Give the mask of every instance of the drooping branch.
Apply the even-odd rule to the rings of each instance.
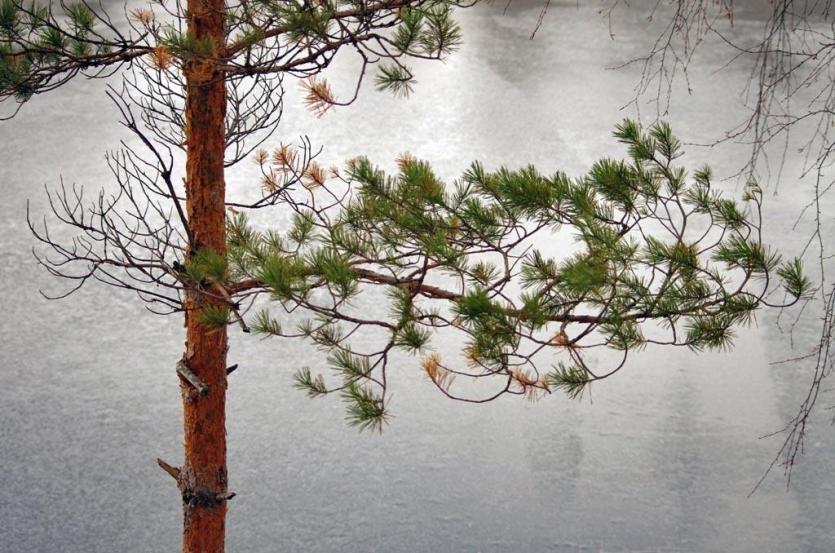
[[[95,6],[83,0],[72,4],[43,4],[18,0],[3,0],[0,6],[0,100],[12,97],[23,103],[33,95],[54,90],[80,74],[93,78],[107,77],[118,71],[120,67],[152,51],[149,34],[131,26],[127,34],[110,19],[100,4]]]
[[[313,188],[312,199],[296,205],[292,228],[284,235],[255,231],[241,215],[230,223],[230,254],[234,282],[227,290],[244,296],[268,293],[287,313],[306,312],[312,317],[291,329],[263,309],[251,324],[256,332],[279,336],[307,336],[324,350],[340,384],[334,385],[305,369],[298,374],[298,385],[314,396],[338,391],[348,402],[351,422],[379,429],[385,420],[389,354],[394,350],[424,354],[422,365],[428,377],[447,397],[481,403],[509,393],[534,399],[559,388],[576,398],[592,382],[604,379],[625,368],[629,352],[652,345],[723,349],[732,346],[733,327],[750,321],[757,307],[775,304],[771,298],[778,276],[794,301],[809,294],[810,286],[796,261],[784,263],[761,242],[761,191],[754,183],[746,190],[744,206],[720,196],[712,187],[709,169],[698,170],[691,179],[674,163],[679,147],[668,126],[660,124],[645,132],[627,121],[615,133],[632,154],[629,162],[600,160],[584,178],[571,179],[560,173],[548,178],[530,168],[489,173],[476,163],[453,190],[448,190],[425,163],[407,156],[399,160],[400,174],[388,176],[364,159],[353,160],[347,169],[352,192],[339,203],[335,217],[315,201],[328,196],[326,183]],[[463,367],[427,350],[434,333],[452,333],[462,344]],[[570,230],[578,245],[552,254],[534,246],[559,242],[560,229]],[[380,298],[385,289],[389,314],[361,307],[364,293]],[[588,351],[610,350],[611,366],[589,364]],[[357,346],[373,334],[377,343],[386,333],[385,346],[368,352]],[[453,382],[457,380],[497,381],[490,391]]]

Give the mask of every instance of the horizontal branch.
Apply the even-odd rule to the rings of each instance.
[[[366,17],[370,14],[389,10],[393,11],[412,6],[416,3],[412,0],[384,0],[384,1],[368,4],[363,3],[359,4],[354,7],[338,10],[328,19],[331,21],[337,21],[353,17]],[[252,46],[244,40],[227,46],[225,51],[226,59],[231,59]],[[290,29],[288,25],[278,25],[267,30],[262,30],[261,41],[277,37],[288,32]]]

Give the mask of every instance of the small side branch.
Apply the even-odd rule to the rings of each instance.
[[[232,299],[229,293],[225,287],[221,285],[216,285],[215,287],[226,301],[229,307],[232,311],[239,325],[244,333],[251,333],[250,328],[249,328],[241,315],[237,305]]]
[[[236,364],[234,364],[226,368],[226,374],[228,375],[235,371],[238,367],[240,365]]]
[[[179,483],[180,473],[180,469],[169,464],[160,458],[157,458],[157,463],[160,467],[163,470],[167,473]]]
[[[191,371],[183,360],[180,360],[177,364],[177,373],[195,389],[202,395],[206,395],[210,388],[195,374]]]

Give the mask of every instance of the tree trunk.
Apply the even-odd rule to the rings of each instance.
[[[199,324],[199,314],[201,307],[221,301],[200,294],[195,289],[186,296],[186,350],[183,360],[186,365],[209,389],[203,393],[181,378],[184,414],[184,463],[178,476],[184,510],[183,553],[214,553],[224,551],[227,486],[225,413],[227,336],[225,328],[212,328]],[[184,71],[186,79],[185,134],[187,142],[186,182],[187,214],[191,235],[190,254],[202,249],[210,249],[221,254],[225,253],[225,212],[224,153],[226,98],[224,74],[216,69],[213,59],[186,61]],[[216,57],[222,54],[224,41],[223,0],[187,0],[188,32],[197,39],[209,39],[214,46]]]

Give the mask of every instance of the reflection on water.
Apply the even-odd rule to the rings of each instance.
[[[230,507],[230,551],[687,551],[834,551],[832,465],[835,460],[835,431],[825,424],[814,428],[807,454],[788,493],[778,476],[752,498],[746,496],[778,446],[756,438],[780,427],[803,393],[808,377],[794,366],[767,364],[785,356],[788,340],[765,314],[758,327],[742,333],[732,354],[649,351],[637,356],[625,372],[594,389],[593,402],[574,403],[556,396],[535,404],[511,400],[478,407],[445,401],[421,376],[414,360],[404,356],[394,377],[394,421],[383,436],[357,435],[344,425],[339,401],[310,401],[290,388],[290,376],[299,364],[317,364],[309,344],[234,339],[230,361],[242,364],[230,382],[230,487],[239,494]],[[23,216],[26,197],[37,214],[46,209],[39,185],[56,182],[59,167],[66,179],[96,187],[108,180],[101,154],[123,136],[99,84],[77,82],[58,94],[37,99],[15,120],[0,127],[3,143],[0,179],[6,193],[0,225],[3,235],[0,269],[6,291],[2,323],[4,368],[0,373],[0,400],[3,405],[0,549],[11,551],[172,551],[179,545],[178,493],[152,461],[157,455],[175,462],[179,457],[179,399],[173,367],[182,343],[180,321],[149,316],[132,298],[95,286],[62,303],[44,303],[35,290],[55,285],[33,262]],[[339,163],[360,153],[386,165],[404,150],[432,161],[442,175],[453,179],[475,158],[491,166],[535,163],[546,173],[558,168],[577,176],[599,156],[624,154],[610,138],[612,126],[629,113],[618,109],[630,100],[637,73],[605,69],[647,48],[646,19],[635,9],[616,22],[614,43],[594,7],[554,4],[535,41],[527,40],[540,6],[516,1],[505,16],[501,5],[481,6],[462,15],[466,43],[447,63],[419,66],[417,93],[406,101],[367,91],[354,106],[315,119],[290,98],[278,142],[304,134],[325,147],[326,162]],[[694,95],[677,95],[669,117],[680,136],[695,141],[714,138],[744,115],[732,94],[748,77],[741,66],[713,74],[722,45],[706,44],[703,61],[690,69]],[[768,204],[768,239],[784,248],[798,248],[805,236],[786,232],[808,194],[799,185]],[[685,161],[692,167],[709,160],[721,175],[732,172],[745,149],[731,146],[707,150],[690,147]],[[255,168],[245,163],[229,178],[233,191],[256,186]],[[330,71],[335,90],[350,89],[353,66],[347,60]],[[736,32],[757,32],[743,21]],[[786,173],[800,164],[792,158]],[[801,332],[814,333],[813,322]]]

